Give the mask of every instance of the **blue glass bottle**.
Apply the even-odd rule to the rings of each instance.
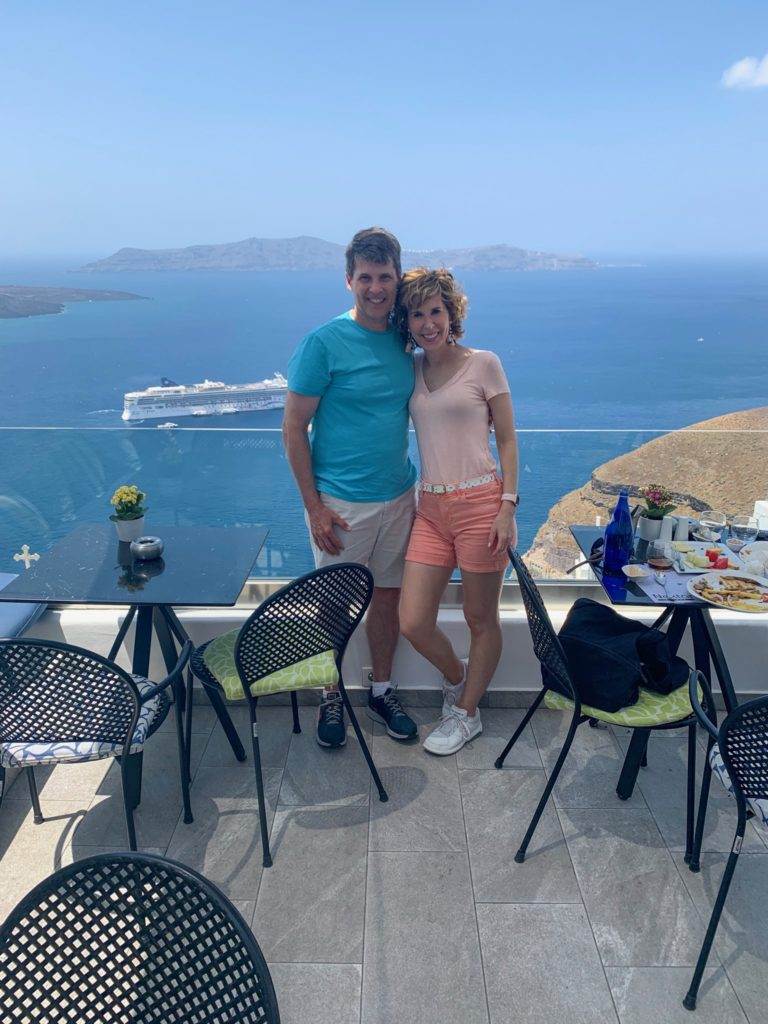
[[[620,575],[623,566],[629,563],[633,550],[633,532],[627,492],[622,491],[614,510],[612,518],[605,531],[604,540],[603,572],[608,575]]]

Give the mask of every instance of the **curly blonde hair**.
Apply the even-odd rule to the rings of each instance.
[[[405,272],[400,281],[394,313],[394,322],[404,342],[409,342],[408,313],[422,305],[432,296],[439,295],[449,314],[450,331],[456,341],[464,335],[463,323],[468,307],[468,300],[452,273],[445,268],[431,269],[424,267],[418,267]]]

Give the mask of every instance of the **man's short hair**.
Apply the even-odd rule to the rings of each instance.
[[[355,261],[357,257],[378,264],[385,264],[391,261],[395,268],[398,279],[401,275],[401,247],[396,237],[388,231],[380,227],[371,227],[357,232],[346,249],[346,273],[348,278],[352,278],[355,270]]]

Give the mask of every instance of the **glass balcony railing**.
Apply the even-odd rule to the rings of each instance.
[[[163,525],[265,525],[270,534],[253,573],[266,578],[291,578],[313,567],[302,509],[277,429],[243,429],[51,428],[0,428],[0,571],[19,571],[20,563],[12,558],[26,544],[33,553],[43,553],[80,523],[104,521],[110,512],[109,498],[119,484],[135,483],[147,493],[147,531],[161,533]],[[566,528],[573,522],[606,523],[621,485],[636,490],[646,483],[661,482],[674,491],[683,514],[714,506],[731,515],[753,511],[755,500],[765,498],[768,433],[691,430],[673,432],[584,430],[520,430],[520,474],[519,547],[537,577],[560,579],[579,557]],[[411,434],[412,457],[418,462],[415,438]]]

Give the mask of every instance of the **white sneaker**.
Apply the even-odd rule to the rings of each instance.
[[[464,679],[460,684],[454,685],[450,684],[447,679],[443,676],[443,702],[442,706],[441,717],[444,718],[448,715],[455,704],[463,695],[468,667],[468,658],[461,659],[464,670]]]
[[[423,744],[424,749],[431,753],[439,755],[449,755],[457,752],[469,741],[482,732],[482,726],[479,709],[472,718],[462,709],[451,707],[447,715],[441,722],[427,737]]]

